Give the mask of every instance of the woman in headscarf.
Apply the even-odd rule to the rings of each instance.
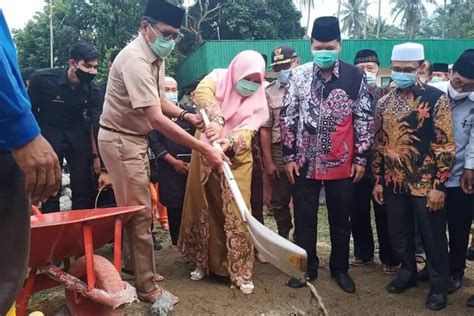
[[[218,276],[230,276],[231,282],[244,293],[251,293],[253,289],[252,274],[254,259],[254,251],[246,225],[243,220],[223,175],[209,167],[203,157],[193,151],[186,192],[183,215],[178,246],[182,252],[196,264],[196,268],[191,274],[191,279],[200,280],[211,271]],[[195,91],[195,100],[198,108],[204,108],[211,121],[204,134],[197,133],[196,137],[209,142],[218,140],[231,160],[232,171],[247,205],[250,209],[250,192],[252,169],[252,161],[251,142],[257,131],[268,117],[268,108],[262,82],[264,81],[265,65],[262,56],[254,51],[243,51],[236,56],[227,69],[216,69],[202,80]]]

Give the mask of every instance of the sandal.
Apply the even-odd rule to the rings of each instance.
[[[173,304],[174,305],[175,305],[179,302],[179,298],[168,291],[160,287],[154,292],[150,294],[143,294],[137,293],[137,298],[141,301],[147,302],[152,304],[155,303],[162,294],[167,293],[171,296]]]
[[[425,259],[424,255],[420,254],[416,254],[418,255],[415,255],[416,261],[416,263],[421,264],[426,263],[426,259]]]
[[[165,277],[157,273],[155,273],[155,276],[154,281],[159,282],[164,281],[165,279]]]
[[[397,266],[392,266],[384,264],[383,265],[383,272],[388,275],[394,275],[398,273],[399,267]]]
[[[240,287],[240,291],[244,294],[251,294],[253,292],[254,288],[253,282],[251,281],[250,281],[243,283]]]
[[[190,273],[191,279],[191,280],[196,281],[202,280],[204,278],[205,274],[205,273],[204,269],[197,267],[195,270]]]
[[[372,258],[366,261],[363,260],[358,258],[354,258],[350,263],[351,266],[365,266],[363,265],[374,263],[374,259]]]

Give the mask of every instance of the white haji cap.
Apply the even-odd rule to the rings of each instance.
[[[169,83],[178,85],[177,84],[177,81],[172,77],[167,77],[169,76],[165,77],[165,83]]]
[[[405,44],[400,44],[393,47],[391,59],[393,61],[420,61],[425,59],[424,52],[424,46],[420,44],[416,43],[403,43]]]

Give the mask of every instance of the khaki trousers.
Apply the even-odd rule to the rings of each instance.
[[[124,227],[124,266],[128,269],[129,259],[132,264],[135,277],[135,286],[139,295],[148,295],[160,289],[155,281],[155,268],[154,253],[151,226],[152,222],[150,184],[149,176],[150,172],[147,152],[148,144],[145,137],[131,136],[100,129],[98,138],[99,150],[113,185],[117,206],[130,206],[141,205],[147,207],[143,210],[138,212]]]

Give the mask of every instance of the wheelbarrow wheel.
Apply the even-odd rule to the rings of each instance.
[[[115,309],[98,303],[81,295],[69,290],[65,290],[65,294],[69,310],[72,316],[90,316],[94,315],[113,316],[124,316],[125,306],[121,306]],[[123,281],[112,263],[102,256],[94,255],[94,266],[96,281],[95,287],[105,291],[108,293],[115,293],[124,289]],[[72,264],[68,273],[86,282],[86,266],[85,257],[81,257]]]

